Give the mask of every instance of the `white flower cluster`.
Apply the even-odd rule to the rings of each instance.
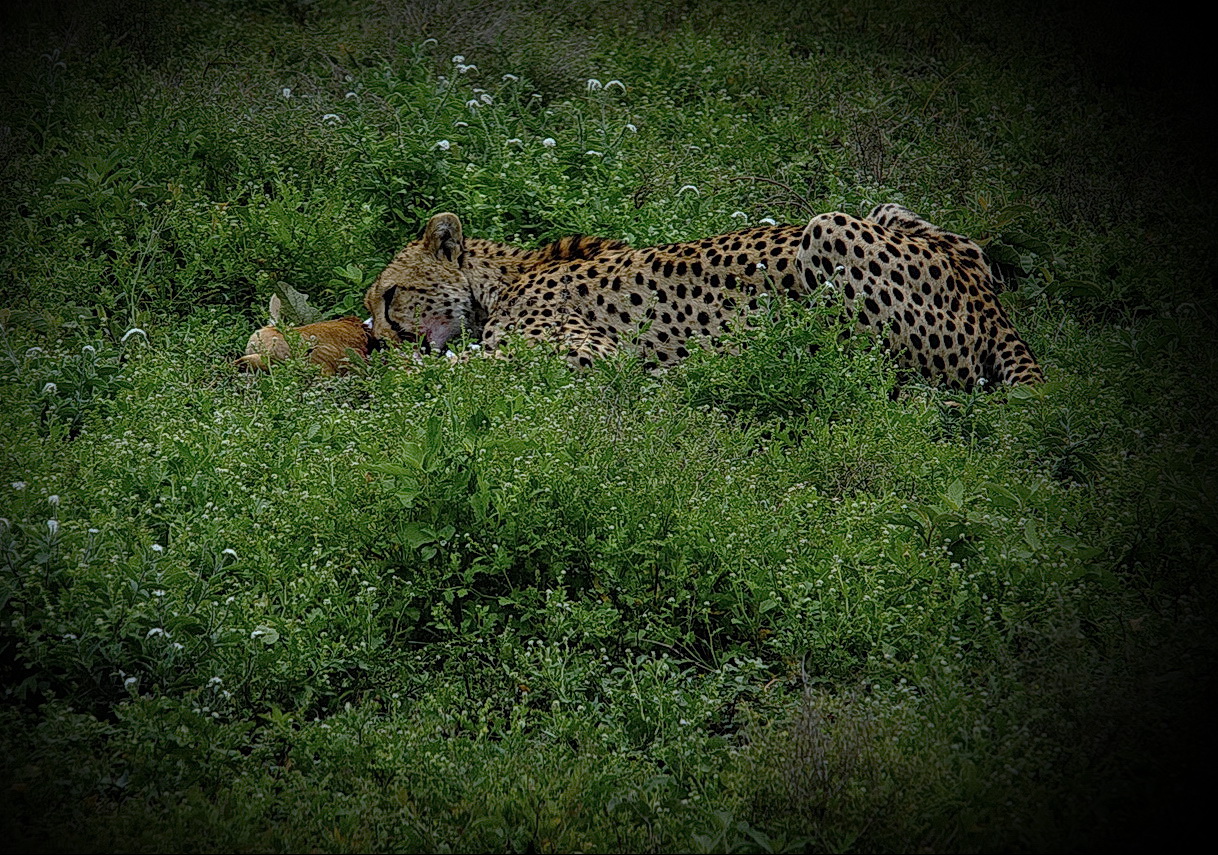
[[[602,90],[607,91],[611,88],[616,86],[620,91],[625,92],[625,85],[620,80],[612,79],[603,85],[599,79],[591,78],[586,81],[586,91],[593,92]]]

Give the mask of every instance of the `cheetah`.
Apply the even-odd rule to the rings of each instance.
[[[698,240],[639,249],[604,238],[572,236],[534,251],[464,236],[460,217],[448,212],[432,216],[421,237],[401,250],[367,290],[365,303],[376,339],[440,350],[462,334],[476,338],[484,352],[492,354],[511,333],[557,345],[571,365],[582,368],[625,347],[635,349],[652,369],[677,363],[697,347],[723,348],[727,339],[772,292],[803,300],[823,294],[825,280],[840,279],[844,310],[855,315],[857,326],[881,333],[900,361],[931,379],[970,389],[977,382],[1035,382],[1041,371],[998,303],[984,262],[972,241],[944,232],[900,206],[879,206],[867,220],[838,213],[817,216],[807,225],[767,225]],[[854,280],[855,270],[862,270],[865,281]]]

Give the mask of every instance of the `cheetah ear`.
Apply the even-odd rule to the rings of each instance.
[[[462,265],[464,257],[464,242],[462,226],[457,215],[448,212],[435,215],[428,222],[422,238],[425,249],[440,258],[458,266]]]

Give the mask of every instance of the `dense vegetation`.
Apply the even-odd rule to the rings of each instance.
[[[939,851],[1083,849],[1165,842],[1202,816],[1188,774],[1205,763],[1218,496],[1207,429],[1215,422],[1212,167],[1198,159],[1181,66],[1132,50],[1137,34],[1044,4],[836,3],[299,0],[148,2],[11,10],[4,28],[0,301],[0,785],[4,841],[14,849],[160,851]],[[628,355],[576,374],[545,352],[518,347],[510,360],[449,361],[384,352],[344,378],[292,364],[253,377],[231,365],[281,281],[333,316],[355,311],[380,266],[438,210],[458,211],[470,235],[533,245],[576,231],[648,245],[891,201],[982,242],[1006,283],[1003,300],[1048,373],[1045,386],[965,395],[896,380],[887,357],[859,338],[843,339],[826,310],[777,300],[740,355],[699,356],[655,378]]]

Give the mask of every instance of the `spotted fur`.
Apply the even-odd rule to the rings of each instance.
[[[998,304],[977,245],[932,226],[899,206],[880,206],[869,221],[835,213],[816,218],[807,226],[763,226],[689,242],[637,249],[606,239],[575,236],[533,251],[465,237],[458,216],[448,213],[433,216],[420,239],[403,248],[370,288],[364,298],[376,338],[440,348],[462,333],[479,340],[486,352],[494,351],[510,333],[559,345],[571,364],[582,367],[625,346],[635,348],[653,367],[674,364],[696,347],[721,347],[725,335],[758,307],[763,294],[779,292],[798,298],[821,293],[824,279],[851,275],[861,262],[870,290],[842,279],[843,303],[862,327],[878,329],[901,359],[927,376],[969,388],[980,378],[1026,383],[1040,378],[1039,369]],[[902,312],[907,306],[923,308],[913,324]],[[1010,355],[1017,362],[1026,354],[1023,371],[1008,370]],[[917,272],[918,289],[903,284]]]
[[[806,291],[826,282],[834,293],[839,294],[858,327],[882,336],[898,361],[932,379],[943,378],[950,385],[970,390],[977,382],[1015,384],[1042,382],[1044,373],[997,298],[992,273],[978,244],[941,229],[897,204],[876,206],[866,220],[835,212],[815,217],[804,230],[797,259]]]

